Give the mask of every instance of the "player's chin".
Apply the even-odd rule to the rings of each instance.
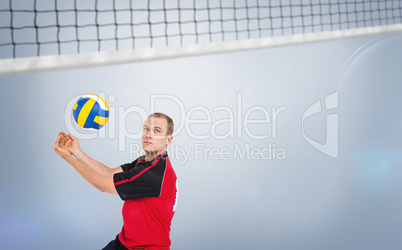
[[[148,153],[153,153],[155,150],[151,145],[147,144],[143,144],[143,150]]]

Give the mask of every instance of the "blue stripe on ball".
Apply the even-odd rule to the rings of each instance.
[[[84,125],[84,128],[94,128],[94,124],[97,124],[94,121],[94,119],[98,114],[101,109],[101,108],[98,102],[95,102],[94,105],[91,110],[88,116]]]
[[[92,126],[92,128],[97,129],[99,129],[104,126],[102,124],[102,126],[99,124],[95,122],[94,122]]]
[[[102,109],[101,109],[98,114],[99,117],[109,117],[109,111]]]

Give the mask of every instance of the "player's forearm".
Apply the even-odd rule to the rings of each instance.
[[[92,158],[86,154],[80,149],[75,152],[74,151],[74,156],[80,161],[91,168],[99,174],[104,177],[108,177],[113,174],[112,171],[112,169],[103,164]]]
[[[103,192],[113,193],[117,193],[114,187],[113,178],[113,176],[106,177],[101,175],[82,161],[78,160],[71,156],[70,156],[65,158],[65,159],[69,164],[73,166],[76,171],[87,181],[94,186],[94,187]]]

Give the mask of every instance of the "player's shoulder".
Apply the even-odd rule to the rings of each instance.
[[[169,159],[168,153],[167,152],[165,153],[160,154],[156,157],[163,161],[165,161]]]
[[[164,164],[162,165],[170,164],[170,162],[169,158],[168,153],[164,153],[159,155],[153,160],[157,162],[157,164]]]
[[[132,162],[134,164],[136,164],[140,162],[145,162],[145,155],[143,155],[139,157]]]
[[[141,157],[136,160],[134,165],[136,166],[149,167],[153,168],[154,167],[162,167],[171,166],[171,165],[168,154],[167,153],[163,153],[158,155],[153,159],[149,161],[145,161],[145,157]]]

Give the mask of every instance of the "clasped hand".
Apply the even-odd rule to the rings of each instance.
[[[52,147],[54,148],[55,153],[65,159],[66,158],[72,155],[73,155],[80,149],[78,140],[70,134],[68,135],[67,135],[63,131],[59,132],[58,137],[55,143]]]

